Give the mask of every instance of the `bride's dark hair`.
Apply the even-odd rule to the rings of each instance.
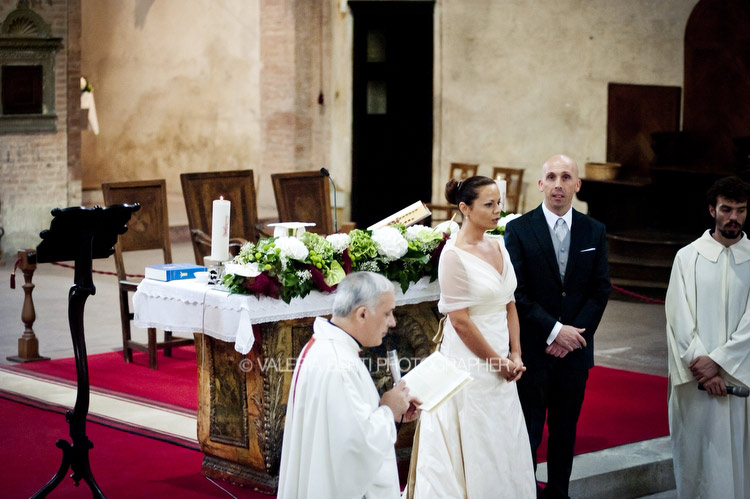
[[[445,197],[448,202],[452,204],[457,205],[462,202],[470,206],[478,196],[478,192],[479,188],[488,185],[496,183],[493,179],[485,176],[475,176],[462,180],[458,181],[454,179],[450,179],[445,186]]]

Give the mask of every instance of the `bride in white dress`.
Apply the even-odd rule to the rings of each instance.
[[[536,498],[536,485],[528,435],[515,383],[525,370],[521,360],[518,319],[514,299],[516,277],[502,238],[485,235],[485,231],[496,227],[500,215],[499,190],[491,178],[476,176],[460,182],[451,179],[446,186],[446,198],[464,214],[464,222],[456,238],[449,241],[443,249],[439,265],[441,296],[438,306],[440,311],[448,315],[444,328],[444,340],[439,350],[460,368],[471,372],[474,381],[431,413],[423,412],[421,416],[414,493],[415,498]]]

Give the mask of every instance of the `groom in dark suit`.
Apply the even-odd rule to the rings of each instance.
[[[577,164],[567,156],[557,154],[544,163],[538,185],[545,198],[541,206],[508,224],[505,233],[505,243],[516,272],[518,283],[515,295],[520,321],[520,335],[523,361],[527,368],[525,375],[518,381],[518,390],[528,430],[535,467],[537,449],[540,444],[546,418],[549,434],[547,458],[548,468],[548,482],[542,497],[568,497],[568,488],[572,467],[577,422],[583,401],[588,372],[593,365],[594,335],[607,303],[611,287],[608,272],[605,228],[603,224],[573,209],[572,202],[581,185]]]

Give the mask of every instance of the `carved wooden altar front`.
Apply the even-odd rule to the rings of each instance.
[[[311,335],[314,317],[261,324],[255,327],[256,341],[251,351],[245,356],[235,351],[234,344],[199,333],[195,334],[196,353],[199,372],[198,439],[205,455],[202,466],[204,475],[251,487],[273,495],[277,488],[286,407],[296,359]],[[423,358],[429,354],[439,317],[435,301],[397,307],[394,313],[397,324],[385,339],[390,348],[397,348],[400,358]],[[372,377],[379,388],[391,387],[390,375],[380,359],[385,358],[385,345],[377,348],[366,349],[362,358],[370,364]],[[408,465],[414,428],[414,423],[401,427],[396,445],[400,473],[405,473]]]

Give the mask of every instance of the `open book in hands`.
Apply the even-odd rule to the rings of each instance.
[[[472,380],[470,374],[457,368],[454,364],[438,351],[436,351],[422,361],[402,378],[409,388],[409,393],[422,402],[420,409],[429,412],[437,408],[440,404],[454,395]]]

